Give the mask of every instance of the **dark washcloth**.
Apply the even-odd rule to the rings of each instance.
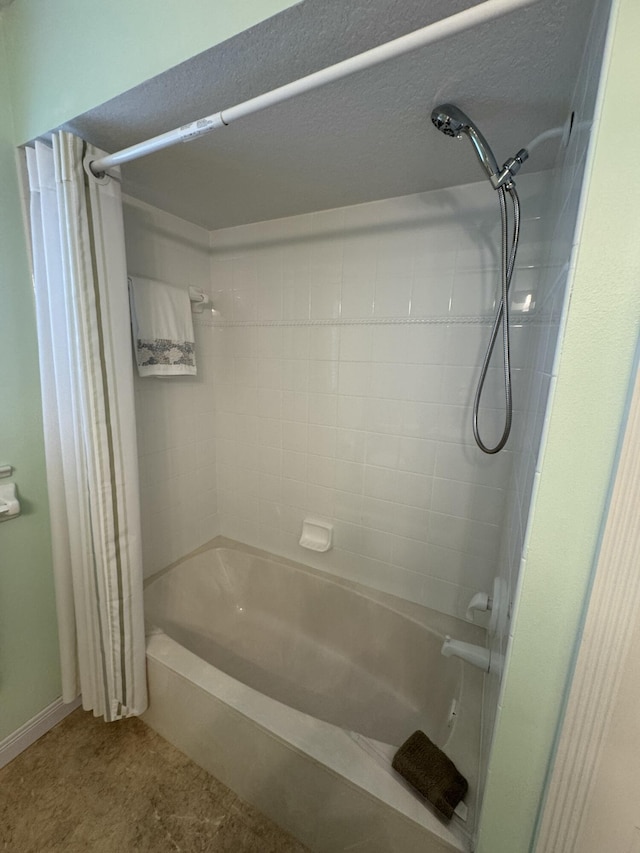
[[[465,795],[468,788],[467,780],[460,774],[453,763],[423,732],[418,730],[411,735],[396,752],[391,765],[401,775],[447,819],[451,818],[456,807]]]

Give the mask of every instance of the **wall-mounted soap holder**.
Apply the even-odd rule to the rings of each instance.
[[[333,525],[324,520],[307,518],[303,522],[302,533],[299,544],[305,548],[319,552],[327,552],[332,546],[332,537]]]

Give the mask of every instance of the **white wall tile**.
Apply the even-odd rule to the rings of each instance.
[[[258,459],[258,470],[262,473],[267,473],[278,476],[282,474],[283,468],[283,459],[282,461],[283,451],[278,447],[274,447],[266,446],[261,448]]]
[[[368,528],[362,528],[360,551],[364,556],[373,558],[382,562],[389,563],[391,558],[393,538],[392,534],[383,531],[375,530]]]
[[[308,362],[308,387],[309,391],[317,393],[337,393],[338,389],[339,361],[321,361],[313,360]]]
[[[394,511],[397,507],[393,502],[365,495],[361,500],[361,512],[362,524],[367,527],[391,533],[394,532],[396,525],[394,517]]]
[[[336,433],[336,454],[337,458],[348,461],[359,462],[364,461],[365,455],[365,443],[366,435],[363,431],[337,428]]]
[[[499,525],[501,521],[504,501],[504,493],[502,489],[434,477],[433,484],[432,509],[437,512],[491,524]]]
[[[369,374],[368,396],[399,400],[407,399],[409,395],[411,377],[405,364],[391,364],[379,363],[371,367]]]
[[[396,565],[400,566],[416,573],[426,573],[426,569],[428,562],[428,546],[426,542],[395,535],[392,540],[392,547],[391,562]]]
[[[281,359],[273,358],[267,358],[258,360],[258,375],[257,380],[259,388],[268,388],[278,390],[282,389],[282,364]]]
[[[336,490],[334,498],[334,511],[337,518],[345,522],[358,525],[362,524],[363,518],[363,499],[360,488],[357,493],[349,491],[340,491]]]
[[[464,269],[457,270],[453,287],[451,303],[451,314],[456,315],[481,315],[493,313],[496,307],[496,298],[499,298],[500,278],[500,270],[493,268],[488,269],[480,267],[479,269],[464,270]]]
[[[340,362],[346,362],[354,361],[357,362],[370,361],[372,344],[372,326],[345,326],[340,329]]]
[[[307,454],[303,452],[299,452],[287,450],[282,450],[282,476],[286,478],[302,481],[306,481],[307,459]]]
[[[428,541],[429,523],[429,513],[425,510],[415,507],[400,505],[396,505],[395,510],[392,531],[399,536],[424,541]]]
[[[403,355],[407,363],[441,365],[445,362],[448,331],[447,325],[420,324],[405,326],[402,344]]]
[[[198,376],[163,379],[142,379],[136,376],[134,381],[141,485],[141,515],[143,522],[143,567],[146,575],[155,572],[219,533],[216,480],[216,426],[213,408],[213,374],[207,362],[209,330],[198,326],[195,330]],[[184,288],[192,285],[211,293],[208,236],[206,231],[147,205],[125,198],[124,211],[128,273],[162,281]],[[229,312],[233,311],[232,277],[230,267],[225,281]],[[246,303],[247,316],[251,314],[249,297]]]
[[[257,403],[258,407],[257,412],[259,417],[263,418],[280,419],[282,415],[282,401],[283,391],[266,388],[258,388]]]
[[[361,318],[373,316],[375,294],[375,283],[373,275],[369,278],[360,278],[349,274],[342,282],[341,297],[341,318]]]
[[[398,452],[398,468],[403,471],[425,474],[429,474],[433,473],[435,466],[436,455],[438,444],[434,441],[419,439],[408,437],[401,437],[399,441]]]
[[[304,508],[306,504],[306,484],[298,480],[292,480],[284,478],[281,485],[281,498],[283,503],[290,506],[298,508]]]
[[[308,443],[309,453],[332,458],[336,456],[336,428],[313,424],[309,424],[308,429]]]
[[[356,553],[362,553],[362,534],[363,528],[357,525],[335,519],[334,518],[333,525],[334,547],[338,549],[344,550]]]
[[[258,329],[257,355],[261,358],[279,358],[284,356],[283,347],[283,335],[284,329],[280,327],[263,327]]]
[[[308,406],[309,408],[308,394],[294,391],[283,391],[282,396],[282,417],[283,421],[292,421],[304,423],[308,423]]]
[[[333,488],[335,481],[335,460],[324,457],[309,454],[307,464],[307,481],[312,484],[322,486],[328,488]]]
[[[285,448],[284,437],[284,430],[285,422],[279,419],[267,418],[257,419],[256,430],[255,443],[263,447],[267,447],[291,449],[289,446]],[[250,458],[249,454],[245,452],[244,459],[244,464],[247,464]],[[236,434],[241,441],[242,434],[238,431]]]
[[[360,463],[339,460],[335,470],[335,488],[344,491],[359,494],[363,493],[364,481],[364,474],[365,466]]]
[[[225,328],[200,326],[207,389],[183,398],[163,391],[141,401],[141,430],[147,451],[140,464],[144,481],[171,479],[197,469],[203,516],[214,520],[223,533],[300,558],[299,531],[305,513],[324,514],[336,523],[336,553],[320,559],[301,553],[309,561],[324,559],[333,571],[352,572],[399,594],[432,600],[456,611],[474,579],[474,567],[496,554],[504,486],[509,474],[510,454],[488,459],[473,451],[469,407],[478,367],[491,327],[486,323],[455,323],[457,315],[487,314],[494,298],[495,271],[480,272],[490,253],[485,247],[497,235],[493,197],[481,184],[440,193],[424,194],[212,233],[209,286],[224,317],[248,324]],[[296,320],[361,320],[375,316],[445,321],[408,324],[266,326],[257,324]],[[544,222],[536,217],[522,234],[531,266],[517,272],[525,286],[535,282],[536,255],[544,241]],[[486,399],[485,425],[492,429],[499,422],[499,389]],[[525,364],[530,339],[523,332],[516,338],[514,364]],[[171,489],[149,498],[161,515],[171,506]],[[188,532],[195,528],[188,515],[191,497],[185,496],[181,524]],[[450,212],[452,203],[462,218],[441,219],[442,205]],[[437,567],[428,547],[439,548]],[[452,574],[444,578],[447,551]],[[190,268],[202,271],[201,257]],[[526,185],[523,198],[536,196]],[[139,255],[153,257],[149,245]]]
[[[339,352],[340,330],[338,326],[318,326],[309,329],[309,358],[313,359],[328,360],[332,361],[339,358]]]
[[[308,437],[307,424],[288,421],[282,421],[282,449],[289,451],[303,452],[306,453],[308,448]]]
[[[410,437],[426,439],[434,439],[439,437],[441,431],[440,424],[442,407],[433,403],[422,403],[410,401],[398,405],[397,410],[402,421],[404,434]]]
[[[410,277],[400,278],[394,273],[389,272],[386,276],[377,278],[375,287],[374,302],[374,317],[406,317],[410,316],[411,303],[412,281]]]
[[[309,371],[310,363],[304,360],[288,358],[281,360],[281,387],[285,390],[302,392],[309,390]],[[334,362],[326,362],[331,365]]]
[[[337,425],[348,430],[359,430],[364,429],[367,422],[365,414],[365,410],[367,401],[365,397],[349,397],[341,395],[337,400]]]
[[[369,392],[369,378],[371,370],[371,366],[369,362],[341,362],[339,369],[338,388],[339,394],[349,396],[368,396]]]
[[[398,471],[396,484],[397,488],[397,498],[398,502],[423,509],[428,509],[431,504],[432,484],[433,486],[432,478],[424,475],[411,472]]]
[[[335,426],[337,422],[338,404],[338,396],[330,394],[321,394],[309,393],[309,411],[308,418],[310,424],[329,426]]]
[[[371,433],[367,433],[366,438],[366,449],[365,458],[368,465],[388,467],[394,469],[398,466],[398,461],[400,440],[399,436]]]
[[[311,285],[310,292],[310,317],[313,319],[336,318],[340,317],[341,301],[341,287],[340,283],[331,283],[325,280],[320,277],[320,283]]]
[[[308,283],[297,281],[289,286],[285,285],[282,289],[282,309],[283,319],[288,320],[302,320],[309,319],[310,315],[310,288]]]
[[[410,316],[415,317],[446,317],[450,314],[452,306],[452,294],[454,278],[454,267],[432,269],[431,265],[428,269],[417,271],[413,278],[412,286]],[[430,260],[433,265],[433,256]]]
[[[260,268],[261,285],[256,290],[257,314],[263,321],[275,321],[283,319],[283,307],[284,299],[282,286],[279,284],[271,284],[263,278],[267,272]]]
[[[364,475],[364,495],[393,502],[398,501],[397,486],[397,474],[396,470],[388,468],[379,468],[366,465]]]
[[[373,362],[401,363],[405,363],[406,359],[406,339],[407,327],[402,325],[377,325],[372,327],[372,343],[371,358]]]
[[[313,514],[329,517],[333,517],[335,504],[335,494],[333,489],[320,485],[308,483],[306,491],[305,507]]]
[[[233,319],[238,320],[255,320],[258,312],[256,287],[245,287],[233,290]]]

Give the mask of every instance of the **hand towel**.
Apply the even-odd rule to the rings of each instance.
[[[160,282],[138,277],[128,277],[129,285],[133,339],[136,360],[140,376],[150,376],[193,375],[197,373],[195,355],[195,340],[189,296],[187,291]]]

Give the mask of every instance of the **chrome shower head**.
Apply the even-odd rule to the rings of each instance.
[[[434,108],[431,114],[431,119],[436,128],[448,136],[459,138],[462,132],[467,128],[471,126],[471,121],[468,116],[455,106],[451,104],[444,104]]]
[[[447,136],[458,138],[463,134],[468,135],[480,162],[495,188],[500,174],[500,170],[496,159],[488,143],[478,128],[466,114],[453,104],[444,104],[435,108],[431,114],[431,119],[435,127]]]

